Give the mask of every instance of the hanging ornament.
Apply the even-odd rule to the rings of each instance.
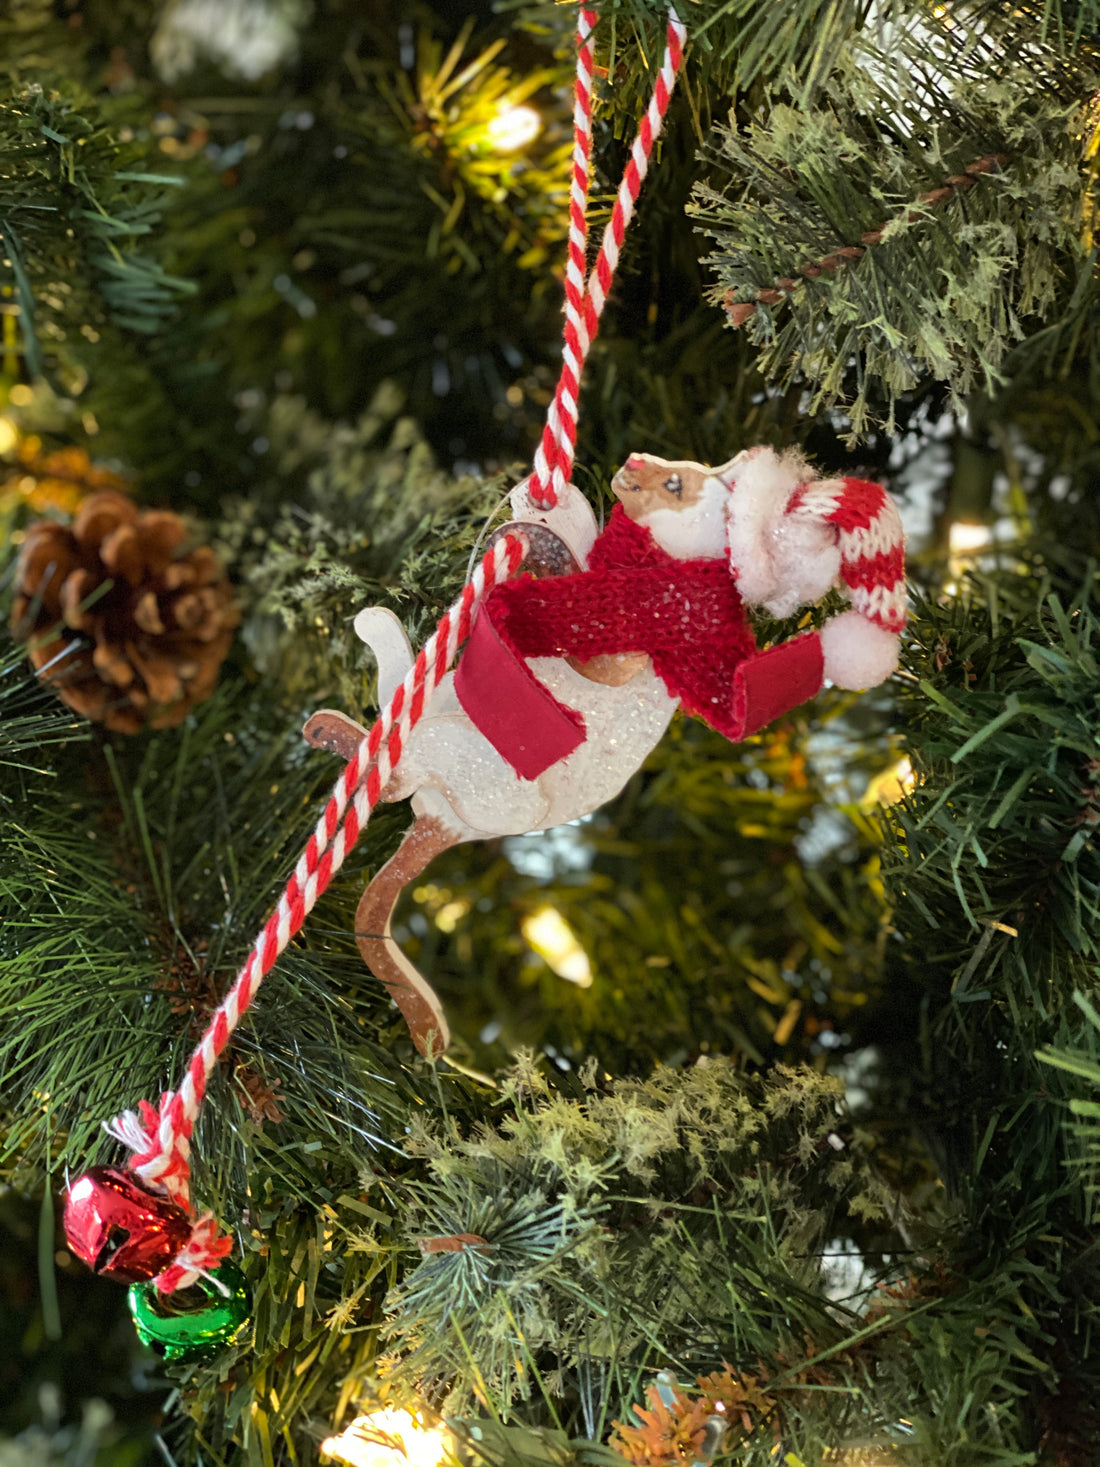
[[[168,1362],[188,1363],[233,1343],[241,1333],[250,1316],[251,1304],[250,1292],[244,1275],[231,1260],[226,1260],[208,1277],[201,1277],[189,1288],[166,1296],[149,1283],[134,1283],[128,1291],[128,1305],[140,1340]]]
[[[418,1044],[448,1033],[438,997],[392,938],[391,917],[402,891],[439,853],[462,842],[533,832],[579,819],[615,796],[658,743],[678,706],[738,742],[817,694],[826,679],[848,690],[873,686],[894,672],[905,614],[904,539],[896,507],[881,486],[854,479],[819,480],[800,455],[755,448],[718,468],[633,454],[611,481],[619,503],[599,534],[591,510],[572,484],[547,513],[532,508],[529,484],[511,495],[516,521],[503,529],[528,532],[528,574],[495,587],[478,616],[456,672],[441,680],[428,709],[402,747],[401,765],[381,794],[386,801],[411,798],[415,820],[393,858],[374,876],[356,911],[357,942],[366,963],[400,1003]],[[376,655],[382,702],[410,675],[415,656],[398,620],[388,611],[371,607],[356,618],[355,629]],[[786,617],[837,587],[853,606],[823,626],[761,651],[756,645],[748,611],[758,605],[774,617]],[[368,731],[331,709],[307,721],[306,740],[351,757]]]
[[[369,731],[328,709],[306,724],[309,742],[341,752],[348,761],[282,895],[190,1060],[178,1089],[115,1119],[106,1129],[135,1153],[130,1164],[147,1209],[123,1238],[110,1209],[79,1202],[99,1185],[94,1172],[74,1183],[81,1257],[114,1276],[138,1253],[159,1295],[170,1295],[218,1269],[231,1245],[210,1215],[194,1216],[189,1192],[191,1139],[210,1076],[259,986],[344,861],[379,800],[412,796],[416,821],[393,859],[367,888],[357,918],[360,949],[397,1002],[420,1052],[434,1058],[449,1042],[446,1022],[433,988],[396,948],[388,924],[398,893],[437,853],[461,841],[542,828],[575,818],[611,798],[659,740],[677,706],[706,718],[731,739],[746,736],[816,692],[825,675],[848,687],[866,686],[892,671],[903,614],[903,553],[896,511],[880,487],[853,480],[818,481],[800,460],[756,449],[717,469],[634,454],[614,478],[619,504],[602,534],[587,503],[571,483],[580,378],[682,58],[685,29],[670,11],[664,57],[591,275],[586,279],[586,216],[595,12],[580,10],[563,368],[531,474],[511,495],[514,520],[500,530],[457,600],[415,659],[398,619],[376,608],[361,612],[356,628],[378,656],[381,714]],[[759,604],[782,616],[836,585],[848,591],[853,607],[816,633],[757,650],[744,607]],[[161,1203],[175,1208],[169,1245]],[[525,562],[530,573],[515,588],[505,586]],[[457,677],[447,672],[466,643]]]

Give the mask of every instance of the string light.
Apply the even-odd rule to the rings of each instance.
[[[560,913],[552,907],[544,907],[523,919],[521,929],[527,942],[541,956],[556,975],[581,987],[589,987],[593,980],[589,958],[572,929]]]
[[[513,105],[501,109],[486,127],[486,137],[489,144],[495,151],[503,153],[518,151],[534,140],[542,129],[541,115],[533,108],[525,105]]]
[[[893,804],[915,789],[917,781],[909,756],[904,756],[893,765],[872,778],[869,782],[860,803],[863,808],[870,809],[876,806]]]
[[[991,527],[987,524],[959,520],[952,523],[949,528],[949,549],[952,556],[971,556],[984,549],[992,543],[993,535]]]
[[[945,595],[952,596],[958,595],[960,580],[966,572],[974,567],[981,553],[993,544],[994,536],[992,527],[988,524],[969,520],[957,520],[950,524],[948,534],[948,579],[944,586]]]
[[[322,1454],[355,1467],[438,1467],[447,1454],[447,1435],[439,1429],[424,1427],[414,1416],[403,1410],[386,1408],[356,1418],[340,1435],[327,1438],[320,1444]]]

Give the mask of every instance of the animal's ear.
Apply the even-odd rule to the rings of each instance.
[[[771,451],[760,447],[756,447],[741,451],[725,464],[713,468],[707,471],[710,476],[717,477],[723,481],[727,487],[731,487],[743,466],[759,453]]]

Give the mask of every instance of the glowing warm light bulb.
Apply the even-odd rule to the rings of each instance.
[[[993,536],[991,527],[986,524],[963,521],[954,521],[949,528],[949,549],[952,556],[963,556],[972,555],[988,547],[992,542]]]
[[[860,803],[865,808],[869,809],[879,805],[888,805],[896,802],[915,789],[917,781],[909,756],[904,756],[893,765],[871,779]]]
[[[19,434],[13,422],[5,416],[0,416],[0,454],[7,454],[17,445]]]
[[[593,979],[589,958],[570,926],[555,908],[544,907],[523,919],[521,929],[528,943],[546,962],[554,973],[580,987],[591,986]]]
[[[518,150],[534,140],[542,129],[542,119],[534,108],[524,105],[515,105],[501,109],[485,128],[488,144],[497,152],[510,152]]]
[[[327,1438],[321,1443],[321,1453],[355,1467],[438,1467],[446,1455],[446,1437],[444,1432],[423,1426],[406,1411],[387,1408],[356,1418],[340,1435]]]
[[[950,524],[948,534],[948,579],[943,588],[944,594],[949,597],[958,595],[961,579],[968,570],[973,569],[981,554],[993,544],[994,538],[992,527],[987,524],[958,519]]]

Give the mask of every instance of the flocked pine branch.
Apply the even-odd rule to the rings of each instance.
[[[1082,170],[1086,102],[1094,83],[1088,54],[1067,62],[1038,46],[1005,52],[990,38],[970,44],[947,31],[938,56],[925,31],[900,28],[888,53],[867,42],[844,59],[808,115],[777,98],[746,131],[722,130],[715,162],[732,176],[726,193],[698,184],[695,214],[719,248],[710,260],[720,283],[715,299],[758,304],[745,327],[761,350],[762,369],[780,380],[805,379],[817,404],[845,404],[857,433],[867,426],[872,399],[888,404],[928,380],[944,382],[958,399],[976,387],[989,390],[1002,381],[1017,345],[1065,312],[1088,265],[1080,231],[1087,173]],[[1004,164],[943,199],[945,181],[964,178],[975,159],[1002,156]]]
[[[723,1348],[744,1363],[751,1352],[776,1354],[783,1342],[802,1349],[805,1333],[834,1342],[837,1328],[813,1298],[825,1233],[851,1217],[882,1218],[891,1202],[840,1108],[836,1083],[807,1069],[778,1069],[759,1079],[742,1076],[724,1060],[682,1072],[658,1071],[650,1080],[611,1080],[594,1061],[583,1069],[580,1087],[552,1086],[525,1060],[504,1086],[505,1106],[493,1128],[417,1127],[410,1148],[427,1166],[401,1230],[424,1254],[396,1296],[390,1339],[407,1348],[387,1363],[390,1386],[427,1384],[461,1416],[475,1400],[492,1414],[510,1415],[525,1398],[542,1404],[549,1426],[567,1410],[575,1432],[600,1439],[638,1391],[645,1370],[720,1367]],[[425,1250],[423,1234],[440,1228],[474,1237],[461,1250]],[[715,1308],[725,1324],[713,1327]]]
[[[417,425],[402,413],[404,394],[390,381],[381,385],[354,423],[326,423],[300,397],[281,395],[253,410],[252,429],[266,438],[271,469],[248,497],[226,505],[216,541],[222,559],[238,582],[245,616],[242,637],[273,698],[288,701],[295,711],[331,696],[351,715],[365,718],[373,696],[370,657],[350,625],[358,611],[371,604],[388,604],[401,616],[417,645],[429,636],[440,613],[458,593],[471,554],[513,480],[456,478],[441,470]]]

